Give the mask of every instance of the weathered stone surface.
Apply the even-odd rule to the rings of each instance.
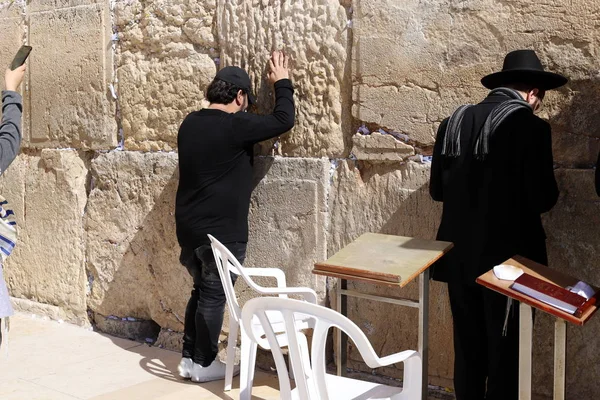
[[[176,167],[177,159],[175,153],[112,152],[100,155],[92,161],[93,187],[90,194],[85,219],[87,235],[87,268],[93,280],[89,297],[89,308],[98,314],[153,320],[162,327],[182,331],[183,319],[191,284],[187,271],[178,262],[179,251],[174,228],[174,202],[177,183]]]
[[[555,125],[555,143],[560,162],[567,165],[578,165],[582,156],[567,151],[565,146],[579,140],[581,149],[589,139],[580,135],[595,136],[595,113],[588,113],[592,104],[586,101],[598,89],[591,77],[599,68],[600,64],[593,48],[594,23],[600,4],[579,0],[568,4],[555,0],[536,5],[525,0],[502,2],[491,0],[450,1],[442,0],[423,2],[412,0],[399,3],[392,0],[354,0],[353,5],[353,85],[354,95],[353,116],[358,120],[409,134],[412,139],[425,145],[433,144],[436,125],[461,103],[479,102],[486,92],[478,81],[486,74],[500,69],[503,57],[508,51],[520,48],[534,48],[549,69],[565,74],[573,80],[569,87],[561,89],[549,103],[544,113]],[[562,135],[578,135],[568,139],[561,139]]]
[[[64,8],[71,8],[102,3],[102,0],[30,0],[27,4],[27,12],[32,13],[36,12],[51,11]]]
[[[346,11],[338,0],[302,0],[291,2],[256,2],[251,6],[244,2],[218,0],[217,27],[221,49],[221,65],[239,65],[249,71],[259,103],[259,110],[263,113],[271,112],[273,103],[270,94],[272,90],[266,82],[267,63],[271,50],[282,49],[291,57],[292,79],[296,88],[297,122],[290,135],[282,136],[276,154],[295,156],[338,156],[344,153],[344,140],[342,129],[347,113],[342,106],[343,99],[351,95],[343,85],[347,72],[346,66],[348,39]],[[263,152],[268,153],[273,142],[263,145]]]
[[[108,86],[112,83],[113,69],[112,52],[110,46],[110,17],[107,3],[73,8],[66,8],[45,12],[32,12],[29,16],[28,36],[35,49],[31,54],[29,61],[31,90],[27,113],[31,119],[31,128],[27,139],[32,147],[68,147],[92,149],[107,149],[117,146],[117,129],[115,117],[115,106]]]
[[[558,203],[544,219],[548,239],[549,265],[596,286],[600,286],[600,272],[597,267],[600,254],[600,201],[594,190],[594,170],[585,170],[560,169],[556,173],[561,195]],[[597,339],[597,333],[600,329],[600,319],[594,318],[584,327],[569,326],[567,348],[567,398],[589,399],[597,397],[597,382],[590,377],[600,376],[600,367],[597,356],[600,352],[600,343]],[[534,343],[534,378],[533,385],[539,394],[551,395],[551,387],[545,383],[552,381],[553,366],[553,341],[554,319],[544,316],[536,320]]]
[[[185,116],[190,112],[208,105],[204,99],[204,91],[215,75],[216,69],[214,58],[218,57],[218,49],[213,30],[216,7],[216,1],[192,2],[184,0],[168,1],[158,0],[147,2],[135,0],[116,4],[116,28],[119,33],[118,57],[119,101],[126,149],[150,151],[163,150],[169,151],[176,148],[177,130]]]
[[[87,169],[83,161],[74,150],[52,150],[46,149],[35,155],[21,154],[3,175],[0,191],[9,201],[17,216],[18,230],[19,234],[17,247],[6,263],[6,275],[11,295],[59,307],[65,314],[65,319],[81,324],[87,324],[86,306],[85,236],[83,228],[82,219],[87,199],[86,191]]]
[[[352,138],[353,142],[352,154],[359,160],[367,160],[372,162],[383,161],[402,161],[415,154],[415,151],[413,147],[396,139],[390,135],[385,135],[375,132],[368,135],[355,134]]]
[[[40,317],[44,319],[48,319],[58,321],[68,320],[69,317],[65,310],[59,307],[47,304],[37,302],[21,298],[11,297],[11,301],[15,311],[21,313],[32,315],[32,318],[36,318]],[[89,321],[81,319],[80,325],[86,326],[90,326]]]
[[[428,192],[429,165],[412,162],[403,164],[377,165],[366,163],[347,161],[340,161],[333,176],[329,210],[331,214],[330,237],[327,254],[331,255],[365,232],[377,232],[425,238],[434,238],[441,213],[441,207],[430,199]]]
[[[274,267],[283,269],[286,275],[288,285],[310,287],[316,290],[321,296],[325,295],[324,279],[311,273],[314,263],[326,258],[327,244],[327,228],[328,224],[327,205],[330,163],[327,159],[275,158],[261,158],[255,161],[255,178],[257,185],[253,193],[250,206],[249,225],[250,234],[247,261],[245,265],[255,267]]]
[[[430,199],[428,191],[429,166],[411,162],[399,165],[374,165],[344,161],[339,164],[334,175],[330,203],[331,220],[328,252],[330,256],[366,231],[433,239],[441,216],[441,207]],[[408,308],[350,298],[348,302],[349,315],[367,334],[378,354],[386,355],[405,349],[417,349],[417,311]],[[451,387],[453,362],[451,327],[452,323],[445,285],[432,282],[430,298],[430,383]],[[418,286],[412,283],[400,291],[356,283],[348,285],[362,291],[418,299]],[[395,368],[379,369],[376,373],[398,377],[402,372]],[[360,360],[360,356],[351,349],[350,358],[355,361]],[[330,299],[335,307],[335,289],[331,288]],[[357,369],[366,368],[360,363],[353,362],[352,366]]]
[[[23,44],[25,36],[25,27],[23,15],[24,11],[24,3],[13,3],[0,6],[0,65],[3,66],[2,73],[4,66],[9,66],[20,46]],[[26,136],[29,129],[29,120],[27,114],[23,119],[23,135]],[[23,84],[20,91],[23,95],[24,102],[27,102],[29,96],[27,84]],[[4,75],[2,75],[1,82],[1,87],[4,88]],[[27,141],[23,139],[22,144],[23,147],[27,146]],[[26,75],[25,81],[28,79]]]

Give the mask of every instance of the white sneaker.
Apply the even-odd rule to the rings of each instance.
[[[191,372],[191,380],[198,383],[207,382],[218,380],[221,380],[225,378],[226,364],[217,359],[212,362],[211,366],[203,367],[199,364],[194,363]],[[239,373],[240,367],[236,365],[234,368],[233,376],[237,376]]]
[[[191,372],[194,364],[191,358],[182,358],[178,366],[178,368],[179,376],[185,379],[187,379],[191,378]]]

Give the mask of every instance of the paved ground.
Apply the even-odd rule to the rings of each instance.
[[[180,354],[131,341],[108,336],[67,324],[35,319],[30,316],[20,315],[11,318],[11,327],[8,359],[5,354],[0,354],[0,400],[67,400],[82,399],[105,400],[170,400],[235,399],[239,398],[238,383],[234,380],[234,390],[224,394],[222,381],[199,385],[177,379],[174,372],[180,359]],[[278,399],[277,376],[258,372],[253,393],[255,399]]]
[[[0,353],[0,399],[5,400],[177,400],[191,400],[218,399],[231,400],[239,398],[238,381],[234,380],[233,391],[223,393],[223,381],[199,385],[176,378],[176,367],[180,359],[178,353],[102,334],[71,325],[45,320],[27,315],[17,315],[11,319],[11,327],[8,356]],[[278,384],[276,375],[257,371],[252,399],[278,399]],[[439,395],[432,394],[431,399],[440,399]]]

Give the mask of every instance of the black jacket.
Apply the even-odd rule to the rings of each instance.
[[[185,118],[178,132],[179,182],[176,198],[175,216],[177,236],[180,246],[194,249],[204,244],[210,244],[207,234],[212,234],[222,243],[248,242],[248,219],[250,199],[253,187],[253,168],[254,144],[267,139],[281,135],[292,128],[295,120],[294,92],[291,80],[283,79],[276,82],[274,86],[276,101],[273,113],[268,115],[259,115],[243,112],[231,114],[215,109],[205,109],[191,113]]]
[[[478,276],[514,255],[520,255],[547,265],[545,234],[541,220],[541,214],[548,211],[555,205],[559,193],[554,175],[551,142],[551,132],[549,124],[526,110],[516,111],[499,126],[490,141],[490,152],[484,161],[474,159],[473,150],[477,135],[489,113],[504,97],[488,96],[484,101],[468,110],[463,119],[461,142],[461,156],[457,158],[444,157],[441,152],[447,120],[440,125],[435,145],[431,171],[430,194],[434,200],[443,202],[443,213],[437,239],[453,242],[455,247],[433,267],[433,279],[447,282],[454,281],[473,283]]]

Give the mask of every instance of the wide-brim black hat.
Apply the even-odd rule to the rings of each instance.
[[[488,89],[494,89],[509,84],[519,83],[530,84],[534,87],[543,90],[548,90],[555,89],[566,84],[569,80],[562,75],[545,71],[535,51],[531,50],[516,50],[507,54],[504,60],[502,71],[490,74],[481,79],[481,83]]]

